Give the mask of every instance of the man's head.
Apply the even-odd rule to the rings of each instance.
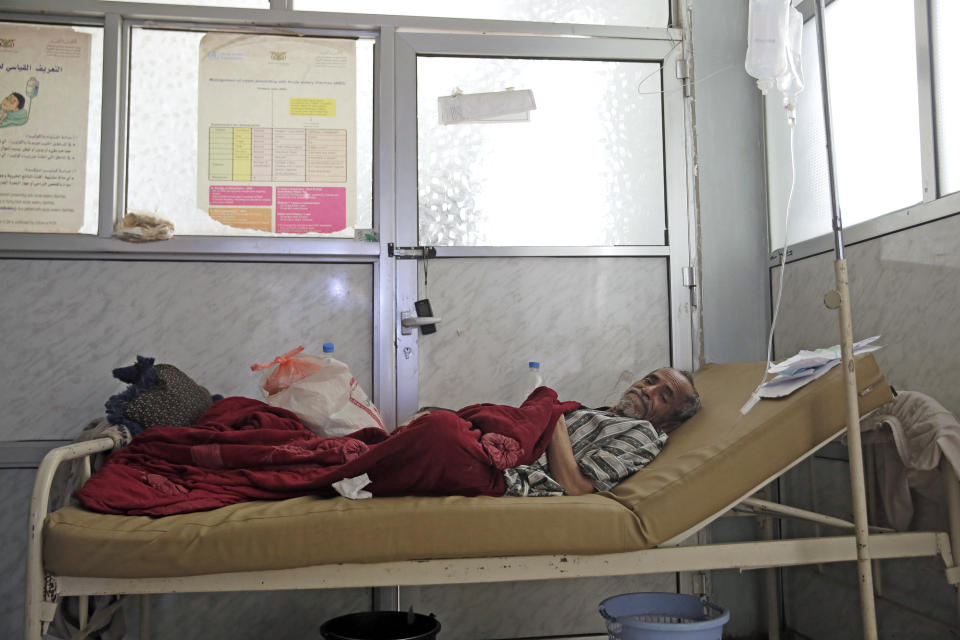
[[[25,103],[25,99],[23,95],[13,92],[1,101],[0,102],[0,107],[5,111],[12,111],[22,109]]]
[[[700,410],[701,403],[690,373],[672,368],[662,368],[654,371],[632,385],[624,394],[612,411],[628,417],[647,420],[660,430],[669,433]]]

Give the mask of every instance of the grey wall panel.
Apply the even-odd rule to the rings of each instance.
[[[266,638],[287,639],[320,639],[319,626],[328,619],[350,613],[370,610],[372,594],[370,589],[334,589],[290,591],[195,594],[170,594],[151,597],[151,639],[156,640],[262,640]],[[134,605],[128,613],[128,625],[134,638],[139,623]]]
[[[705,360],[713,362],[755,361],[765,359],[767,322],[766,271],[767,245],[762,101],[754,82],[743,70],[746,48],[747,2],[740,0],[692,0],[693,47],[695,62],[695,98],[697,158],[701,238],[703,339]]]
[[[876,356],[889,382],[899,389],[920,391],[933,397],[953,412],[960,412],[960,387],[956,383],[960,346],[955,319],[960,311],[960,261],[956,249],[960,241],[960,216],[955,216],[847,248],[854,334],[856,340],[879,334],[884,347]],[[776,334],[777,357],[787,357],[801,348],[827,346],[840,342],[837,314],[823,306],[823,294],[834,286],[833,253],[805,259],[787,265],[782,306]],[[779,277],[779,269],[773,269],[774,278]]]
[[[878,622],[882,637],[927,640],[951,637],[948,625],[956,625],[956,591],[947,582],[942,561],[938,558],[891,559],[874,565],[874,583],[881,596],[877,601]],[[827,640],[861,637],[857,570],[855,563],[838,563],[827,565],[784,569],[784,605],[788,626],[810,637]],[[785,500],[790,504],[805,508],[815,508],[827,514],[852,520],[849,487],[849,468],[845,461],[845,446],[835,442],[819,455],[790,472],[783,483]],[[946,530],[947,524],[939,483],[935,482],[922,493],[913,493],[915,513],[913,527],[923,530]],[[798,521],[785,522],[785,535],[789,537],[808,537],[815,534],[814,525]],[[885,445],[868,445],[866,463],[869,478],[870,467],[869,449]],[[868,482],[868,495],[876,491],[874,484]],[[837,534],[836,530],[825,528],[824,534]],[[883,522],[882,512],[875,520]]]
[[[605,625],[597,606],[606,598],[624,593],[646,591],[676,592],[676,574],[651,575],[463,585],[405,588],[401,590],[401,609],[411,606],[418,612],[435,613],[442,626],[440,637],[444,640],[471,640],[479,638],[529,638],[605,634]]]
[[[28,520],[30,498],[35,471],[31,469],[0,469],[0,513],[4,514],[0,522],[0,548],[4,549],[0,555],[0,575],[4,576],[0,584],[0,638],[22,638],[24,626],[25,581],[26,571],[26,550],[28,534]]]
[[[0,306],[0,350],[5,356],[0,379],[0,399],[6,408],[0,423],[0,440],[59,438],[72,438],[87,421],[103,415],[105,400],[126,386],[111,376],[112,369],[132,363],[137,354],[156,357],[157,361],[176,365],[213,393],[260,398],[257,374],[250,372],[250,364],[269,360],[301,343],[309,352],[320,353],[323,341],[335,342],[337,356],[349,364],[362,387],[372,394],[373,277],[371,265],[27,260],[0,260],[0,286],[4,292]]]
[[[541,361],[544,383],[557,390],[561,398],[574,399],[593,406],[613,403],[630,383],[655,368],[670,364],[666,261],[662,258],[482,258],[433,260],[429,263],[429,293],[434,313],[444,319],[435,334],[420,337],[420,403],[455,408],[478,402],[517,404],[523,401],[523,383],[528,361]]]

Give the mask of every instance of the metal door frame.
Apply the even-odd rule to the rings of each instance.
[[[394,36],[396,160],[395,238],[398,246],[418,246],[417,126],[417,56],[423,55],[660,62],[662,66],[664,170],[668,244],[656,246],[578,247],[437,247],[437,257],[547,257],[570,256],[595,257],[615,256],[636,257],[661,257],[667,260],[671,365],[693,369],[696,363],[693,343],[696,305],[692,304],[692,274],[694,214],[689,202],[686,105],[686,91],[681,30],[647,29],[643,38],[579,38],[556,36],[532,36],[398,31]],[[418,264],[414,259],[393,262],[396,291],[396,307],[392,325],[396,346],[396,415],[401,419],[417,410],[419,379],[417,333],[401,334],[399,313],[412,309],[417,296]]]

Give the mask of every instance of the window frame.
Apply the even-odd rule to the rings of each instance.
[[[843,229],[844,246],[849,246],[954,215],[960,213],[960,192],[943,193],[937,169],[936,113],[933,74],[933,50],[930,0],[914,0],[915,30],[920,138],[922,188],[923,198],[921,202],[883,214]],[[789,245],[786,258],[789,262],[829,252],[834,249],[833,233],[829,232],[816,237]],[[806,21],[812,17],[814,10],[814,0],[804,0],[797,7],[803,14]],[[779,265],[783,248],[770,249],[768,260],[770,268]],[[768,167],[770,162],[769,156],[766,161]],[[768,221],[770,215],[768,199]]]
[[[389,237],[387,220],[393,218],[393,181],[384,179],[393,165],[392,114],[382,114],[385,97],[392,92],[395,83],[393,66],[382,59],[387,54],[392,62],[392,33],[437,32],[483,34],[535,34],[539,36],[616,37],[638,40],[659,40],[668,32],[679,38],[679,31],[666,28],[526,22],[365,14],[358,15],[290,10],[286,0],[271,1],[271,9],[162,5],[95,0],[9,0],[0,11],[0,21],[95,26],[104,28],[103,108],[101,123],[100,206],[97,235],[0,232],[0,255],[10,257],[80,254],[85,257],[116,254],[156,258],[166,255],[183,256],[244,255],[319,256],[372,259],[387,252],[386,242],[359,242],[351,238],[228,236],[177,236],[159,243],[129,243],[111,238],[112,226],[124,209],[126,182],[126,146],[131,28],[136,27],[207,31],[218,30],[256,34],[294,34],[314,36],[367,37],[375,38],[374,81],[373,226],[380,238]]]

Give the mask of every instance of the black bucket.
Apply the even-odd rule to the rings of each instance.
[[[432,614],[428,616],[409,612],[383,611],[375,611],[349,614],[328,620],[320,627],[320,633],[325,640],[434,640],[440,631],[441,625]]]

